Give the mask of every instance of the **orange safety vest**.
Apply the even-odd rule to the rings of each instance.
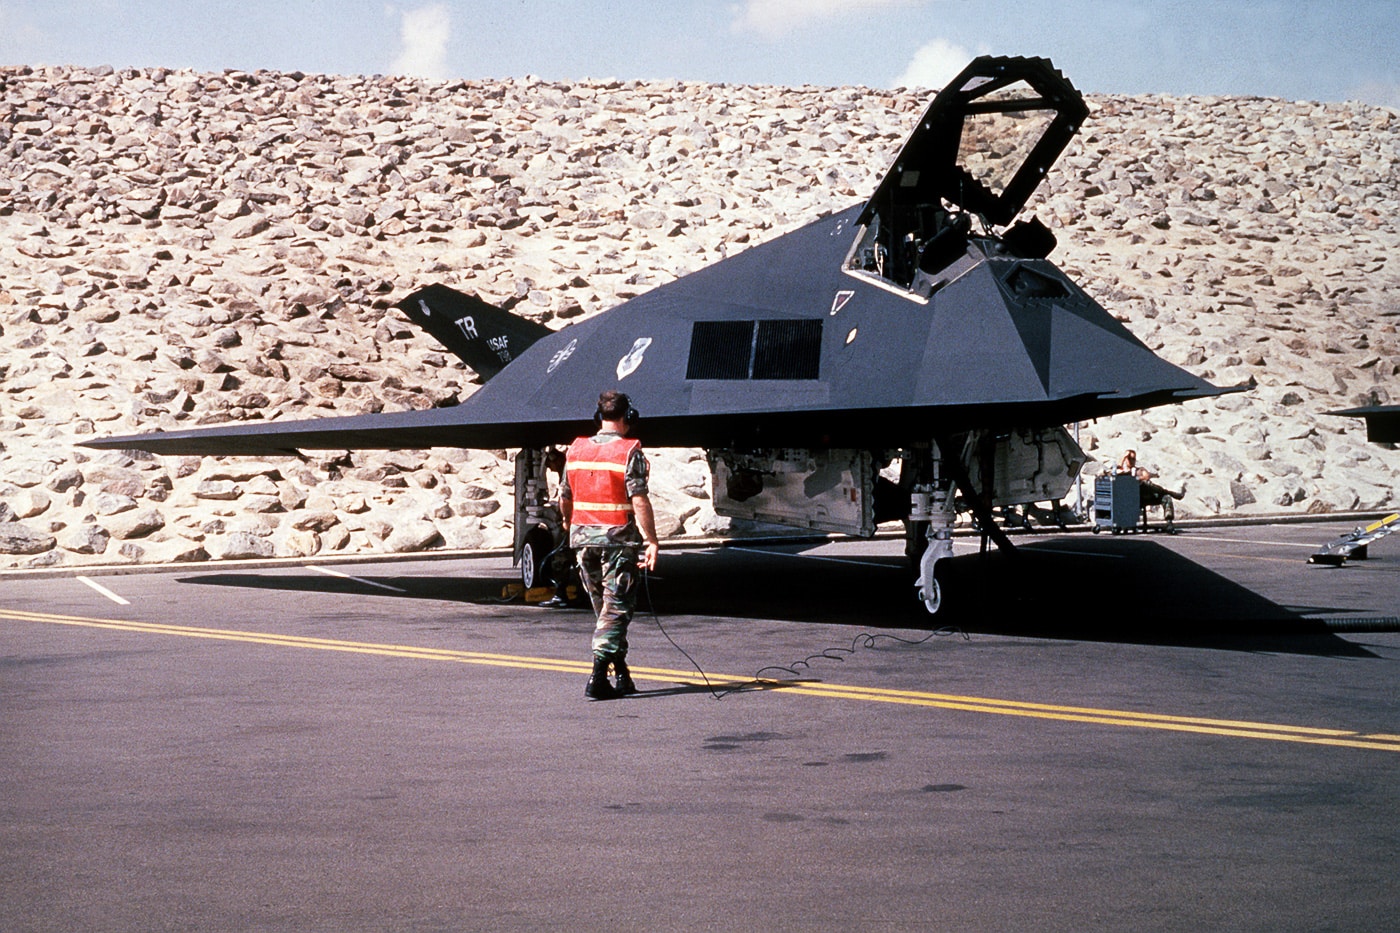
[[[622,436],[603,444],[596,444],[590,437],[581,437],[574,441],[567,453],[566,473],[573,500],[572,525],[624,526],[630,521],[633,508],[626,487],[626,468],[632,452],[640,447],[639,441]]]

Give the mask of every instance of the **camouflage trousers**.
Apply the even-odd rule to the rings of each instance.
[[[627,650],[627,629],[635,608],[639,578],[638,549],[633,547],[607,547],[585,546],[578,549],[577,557],[582,583],[591,601],[597,620],[591,646],[594,657],[609,658],[626,655]]]

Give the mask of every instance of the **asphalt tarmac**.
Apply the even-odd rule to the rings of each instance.
[[[947,574],[949,618],[933,622],[917,608],[896,540],[666,549],[630,637],[639,696],[604,703],[584,700],[591,615],[498,600],[514,573],[505,558],[259,566],[190,566],[127,574],[0,577],[0,929],[7,931],[434,931],[587,928],[630,930],[1373,930],[1393,926],[1400,903],[1400,633],[1400,562],[1400,534],[1372,545],[1371,559],[1332,569],[1306,565],[1307,554],[1351,524],[1192,528],[1181,534],[1019,536],[1017,555],[983,555],[965,538]]]

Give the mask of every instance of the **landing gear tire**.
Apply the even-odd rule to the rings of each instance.
[[[925,608],[930,615],[937,615],[942,605],[942,593],[940,584],[935,578],[928,587],[920,586],[918,590],[919,598],[923,601]]]
[[[545,577],[545,562],[554,549],[549,534],[542,529],[535,529],[528,534],[522,547],[520,565],[521,580],[526,589],[531,589],[542,584]]]
[[[928,547],[920,558],[917,568],[916,595],[930,615],[938,616],[941,610],[945,608],[945,594],[942,583],[938,578],[938,564],[952,555],[952,546],[949,537],[930,542]]]

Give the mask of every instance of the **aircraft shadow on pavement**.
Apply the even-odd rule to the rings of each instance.
[[[930,617],[914,597],[914,575],[902,558],[862,558],[859,563],[806,558],[791,546],[773,549],[774,557],[764,557],[747,547],[710,551],[705,564],[672,565],[663,557],[663,579],[652,585],[658,612],[809,621],[877,628],[935,628],[950,626],[972,633],[1364,657],[1370,653],[1328,631],[1321,622],[1302,616],[1159,544],[1143,539],[1060,539],[1021,545],[1012,553],[963,554],[940,564],[938,574],[945,598],[938,617]]]
[[[1267,599],[1250,589],[1158,543],[1139,539],[1110,541],[1060,539],[1046,545],[1022,547],[1014,554],[969,555],[969,560],[949,568],[948,583],[955,595],[950,618],[965,617],[967,629],[1030,636],[1338,656],[1369,657],[1371,653],[1329,631],[1324,623]]]
[[[814,546],[787,544],[769,547],[743,544],[698,551],[665,552],[639,599],[638,617],[657,612],[663,620],[710,617],[847,625],[874,630],[890,628],[931,630],[950,626],[969,633],[1361,657],[1370,653],[1328,631],[1322,623],[1302,616],[1159,544],[1139,538],[1085,539],[1066,537],[1020,545],[1014,553],[962,554],[938,565],[945,603],[937,617],[929,616],[914,595],[914,577],[904,557],[880,556],[832,559],[809,553]],[[180,578],[182,583],[292,591],[451,601],[565,618],[586,610],[563,611],[501,600],[501,591],[510,578],[472,576],[472,560],[442,564],[443,573],[429,577],[363,573],[358,580],[311,573],[207,573]]]

